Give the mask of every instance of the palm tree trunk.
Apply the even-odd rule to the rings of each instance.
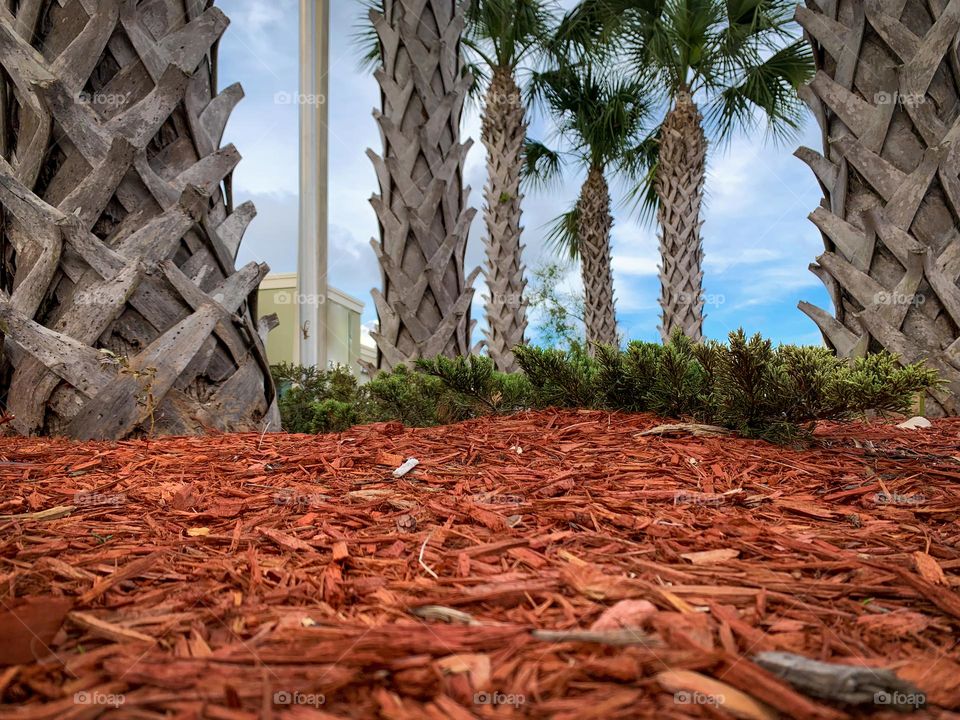
[[[462,185],[463,162],[471,142],[460,143],[460,117],[471,78],[464,70],[459,44],[464,23],[463,9],[456,0],[383,0],[383,14],[371,10],[371,18],[380,41],[382,65],[375,74],[381,89],[382,112],[374,112],[384,144],[382,157],[368,150],[377,173],[381,193],[371,199],[380,227],[380,241],[371,241],[382,270],[382,290],[371,290],[379,318],[379,329],[372,334],[378,345],[378,366],[385,369],[422,357],[467,355],[470,351],[472,284],[479,270],[464,278],[464,262],[468,232],[475,210],[466,207],[469,188]]]
[[[3,217],[0,248],[6,282],[0,290],[0,328],[4,343],[1,397],[15,415],[14,428],[23,433],[62,434],[79,438],[116,438],[150,432],[191,433],[209,429],[280,429],[273,388],[262,340],[272,321],[256,323],[255,292],[268,267],[254,262],[236,271],[233,261],[244,230],[256,212],[248,202],[233,210],[230,176],[240,157],[234,146],[218,147],[230,112],[244,94],[237,84],[216,95],[216,47],[229,21],[219,10],[204,3],[154,5],[105,0],[95,3],[46,0],[16,4],[16,14],[0,8],[0,64],[5,72],[0,95],[0,199]]]
[[[703,252],[700,231],[703,222],[700,218],[705,174],[706,140],[702,125],[702,117],[688,92],[682,89],[678,94],[674,106],[665,119],[661,130],[658,166],[655,181],[655,189],[659,199],[658,216],[661,262],[660,270],[662,321],[660,328],[661,337],[666,342],[677,328],[694,341],[701,341],[703,321],[702,272]]]
[[[826,284],[834,304],[834,315],[803,301],[799,306],[819,327],[826,341],[841,355],[851,357],[886,348],[908,362],[925,359],[949,385],[931,392],[925,407],[928,415],[960,413],[960,207],[960,64],[955,43],[960,27],[960,17],[945,4],[907,0],[902,4],[865,3],[860,0],[838,0],[826,15],[816,3],[797,9],[797,18],[812,42],[819,72],[800,95],[814,111],[822,130],[824,155],[805,147],[795,153],[811,167],[824,190],[824,202],[809,216],[824,236],[825,251],[810,268]]]
[[[576,206],[578,231],[578,243],[585,297],[585,317],[586,339],[591,353],[595,344],[617,345],[619,341],[617,333],[611,265],[610,233],[612,226],[609,189],[601,169],[593,167],[589,171]]]
[[[510,70],[499,67],[494,73],[486,95],[481,138],[487,150],[488,179],[485,188],[486,259],[485,274],[489,293],[485,306],[488,328],[485,332],[488,351],[498,371],[511,372],[518,370],[512,348],[524,342],[524,333],[527,326],[524,269],[520,239],[522,229],[520,225],[521,212],[520,176],[527,125],[520,91]]]

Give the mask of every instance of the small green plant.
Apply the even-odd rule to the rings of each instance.
[[[558,263],[549,263],[533,270],[532,282],[527,294],[530,304],[532,320],[534,324],[531,334],[539,343],[550,347],[565,348],[584,343],[585,331],[583,322],[584,312],[584,298],[582,292],[565,292],[561,287],[569,269]]]
[[[130,376],[140,383],[140,390],[137,394],[137,403],[146,407],[149,415],[150,423],[147,431],[147,435],[152,435],[155,428],[155,421],[156,399],[153,393],[153,384],[158,370],[154,367],[147,367],[141,370],[131,367],[129,359],[126,355],[119,355],[107,349],[100,349],[100,365],[116,367],[119,375]]]

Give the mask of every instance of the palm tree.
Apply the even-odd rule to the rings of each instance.
[[[241,157],[233,146],[219,147],[231,109],[244,95],[238,84],[216,92],[216,47],[229,21],[212,3],[164,3],[162,13],[152,3],[31,1],[0,7],[0,64],[4,70],[0,85],[0,306],[0,399],[15,414],[14,427],[23,434],[46,433],[85,438],[114,438],[150,432],[191,433],[205,429],[280,429],[273,388],[262,340],[271,322],[257,322],[254,293],[268,266],[253,262],[237,271],[234,264],[238,243],[256,211],[249,202],[233,208],[230,174]]]
[[[486,257],[485,275],[489,293],[484,306],[488,327],[485,334],[488,351],[498,370],[508,372],[518,370],[511,348],[524,342],[524,333],[527,325],[524,268],[521,242],[521,201],[520,184],[527,125],[526,111],[517,76],[522,63],[533,60],[541,51],[551,22],[550,3],[543,0],[471,0],[467,10],[467,23],[464,41],[472,73],[487,85],[483,101],[481,139],[487,151],[487,180],[484,191],[486,236],[484,242]]]
[[[372,289],[380,326],[372,334],[378,345],[378,367],[386,369],[422,357],[466,355],[470,352],[472,285],[479,268],[465,278],[464,263],[468,231],[476,210],[467,207],[468,188],[462,182],[463,161],[471,143],[460,141],[460,122],[463,104],[473,79],[465,70],[460,48],[465,12],[459,0],[377,0],[368,13],[378,40],[376,78],[381,90],[381,110],[374,113],[384,144],[382,156],[368,150],[378,177],[381,192],[370,199],[379,221],[380,239],[370,241],[382,269],[382,290]]]
[[[803,147],[796,154],[810,166],[824,191],[824,201],[809,217],[822,232],[826,250],[810,268],[826,285],[833,301],[834,315],[803,301],[799,308],[816,322],[827,342],[841,355],[854,357],[885,348],[911,363],[924,358],[948,384],[930,391],[926,409],[927,415],[960,414],[960,186],[960,141],[955,129],[960,118],[960,85],[956,49],[958,20],[944,5],[910,0],[897,6],[844,0],[832,4],[800,6],[796,16],[813,44],[818,74],[801,93],[822,126],[823,154]]]
[[[537,74],[534,79],[534,91],[553,115],[562,149],[550,149],[539,141],[527,141],[524,174],[534,182],[547,183],[558,174],[565,160],[574,162],[586,175],[575,208],[559,218],[552,239],[572,257],[579,257],[585,297],[584,318],[588,346],[592,353],[594,344],[618,344],[611,262],[610,232],[613,224],[608,174],[634,178],[635,163],[632,150],[641,140],[649,109],[645,101],[646,87],[642,82],[610,70],[599,69],[589,63],[578,65],[562,62],[557,67]]]
[[[656,216],[660,234],[661,336],[666,341],[678,328],[694,341],[701,340],[703,323],[701,218],[709,129],[714,142],[723,142],[737,130],[750,129],[758,117],[766,117],[770,131],[783,138],[798,127],[803,111],[795,90],[812,76],[812,54],[791,28],[793,3],[786,0],[585,0],[565,18],[562,33],[582,47],[619,63],[629,61],[659,96],[660,104],[668,110],[655,135],[636,154],[649,162],[640,189],[645,217]],[[700,98],[708,107],[706,124],[695,102]]]

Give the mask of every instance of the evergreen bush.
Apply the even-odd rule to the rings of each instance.
[[[427,426],[531,408],[568,407],[651,412],[660,416],[725,426],[745,436],[783,442],[808,433],[817,419],[844,420],[870,411],[907,412],[915,395],[938,385],[937,373],[921,364],[901,365],[895,357],[881,352],[848,362],[822,347],[778,346],[758,335],[749,338],[741,330],[731,333],[727,343],[712,341],[694,344],[679,332],[666,344],[633,341],[624,349],[599,345],[592,356],[576,341],[568,350],[519,346],[514,351],[523,373],[497,373],[490,358],[483,356],[418,360],[412,368],[400,365],[361,386],[347,369],[340,367],[325,371],[288,365],[274,366],[284,430],[295,432],[336,432],[360,423],[397,420],[409,426]]]
[[[907,412],[915,395],[939,384],[937,373],[919,363],[903,366],[891,354],[878,353],[848,362],[822,347],[774,346],[758,335],[748,338],[741,329],[730,334],[728,344],[709,341],[695,345],[679,332],[665,345],[632,341],[624,351],[613,347],[597,347],[593,358],[585,353],[526,347],[514,350],[519,363],[531,383],[534,406],[578,406],[631,411],[648,411],[666,417],[726,426],[744,436],[782,441],[808,432],[819,419],[844,420],[869,411]]]

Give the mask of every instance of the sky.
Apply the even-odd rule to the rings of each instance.
[[[777,144],[762,131],[732,138],[725,146],[710,146],[703,231],[704,254],[705,335],[720,340],[739,326],[783,343],[819,344],[823,341],[815,324],[797,309],[799,299],[832,309],[825,288],[807,268],[824,249],[819,233],[806,217],[822,199],[819,187],[808,167],[792,155],[798,144],[820,149],[820,134],[811,115],[796,140]],[[274,273],[296,270],[298,211],[298,56],[298,0],[219,0],[218,5],[232,20],[220,44],[220,88],[240,81],[246,97],[233,111],[223,143],[234,143],[244,158],[234,174],[235,204],[251,199],[259,211],[240,245],[238,265],[254,260],[268,263]],[[370,292],[381,280],[370,242],[379,232],[369,197],[379,189],[366,149],[381,150],[380,138],[371,112],[379,103],[378,87],[372,75],[360,67],[354,34],[362,12],[362,0],[332,0],[329,93],[329,284],[365,302],[362,321],[367,328],[377,322]],[[612,249],[618,325],[624,339],[659,340],[658,244],[655,227],[643,225],[615,187]],[[523,206],[525,261],[529,269],[558,260],[545,241],[550,221],[574,203],[584,177],[569,170],[560,184],[547,192],[527,191]],[[482,190],[486,178],[477,107],[467,108],[462,135],[475,141],[466,161],[465,180],[471,186],[470,203],[479,210],[469,236],[466,260],[467,272],[483,263]],[[550,118],[533,118],[530,135],[539,139],[550,138]],[[472,316],[482,323],[482,280],[478,280]],[[570,266],[565,285],[573,291],[580,287],[578,267]],[[473,342],[481,338],[479,324]]]

